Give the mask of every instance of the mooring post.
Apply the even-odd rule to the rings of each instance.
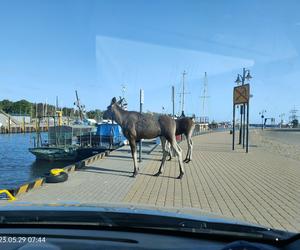
[[[144,92],[141,88],[140,91],[140,113],[142,113],[142,106],[144,102]],[[140,139],[139,144],[139,162],[142,162],[142,139]]]
[[[11,119],[9,115],[8,122],[8,133],[12,132],[11,131]]]
[[[25,116],[23,116],[23,133],[27,132],[24,130],[26,130],[25,125]]]

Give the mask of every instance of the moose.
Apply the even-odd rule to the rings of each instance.
[[[121,104],[123,100],[121,98],[118,102],[115,97],[112,99],[110,104],[105,112],[106,116],[110,116],[121,126],[124,136],[128,139],[134,164],[134,168],[133,177],[137,175],[139,170],[137,162],[136,142],[142,139],[152,139],[160,136],[163,150],[163,155],[161,164],[159,169],[155,176],[159,176],[163,171],[165,162],[169,151],[166,146],[166,142],[170,143],[170,144],[178,158],[179,165],[180,169],[180,175],[176,178],[180,179],[183,177],[184,173],[182,158],[182,151],[177,143],[175,134],[176,130],[176,125],[175,121],[170,117],[165,115],[161,115],[157,117],[153,116],[149,114],[143,114],[138,112],[132,111],[127,111],[121,108]]]
[[[182,161],[187,163],[192,160],[192,155],[193,143],[191,138],[195,127],[195,123],[193,119],[193,118],[188,117],[184,117],[175,120],[176,124],[176,136],[184,134],[186,138],[188,147],[186,158]],[[171,152],[169,152],[169,159],[167,160],[171,160],[172,158]]]

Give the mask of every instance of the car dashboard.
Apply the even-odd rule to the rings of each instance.
[[[71,228],[33,228],[29,227],[15,228],[6,228],[2,226],[0,229],[0,241],[1,249],[79,249],[192,249],[215,250],[267,250],[288,249],[286,250],[300,249],[300,241],[299,239],[284,245],[270,245],[263,243],[253,241],[237,240],[239,241],[226,239],[222,240],[212,238],[208,239],[204,237],[196,237],[191,234],[184,234],[168,233],[164,234],[155,232],[130,231],[110,230],[81,229]]]

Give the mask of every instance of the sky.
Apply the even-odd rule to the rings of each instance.
[[[172,113],[171,86],[175,86],[176,97],[175,108],[176,113],[180,111],[179,101],[182,90],[182,72],[186,70],[185,85],[185,114],[203,115],[202,99],[204,72],[207,72],[207,96],[204,114],[217,121],[232,120],[232,94],[237,74],[242,72],[243,67],[249,69],[253,78],[250,83],[252,97],[250,103],[250,122],[259,122],[259,111],[266,110],[266,117],[274,117],[279,123],[279,114],[285,113],[288,121],[289,112],[293,107],[300,108],[300,63],[299,59],[300,41],[300,17],[298,13],[300,1],[245,1],[241,0],[217,1],[175,1],[117,0],[103,1],[76,0],[12,1],[0,0],[0,99],[9,99],[14,101],[24,99],[34,102],[45,102],[54,104],[57,95],[60,105],[72,107],[75,97],[75,90],[78,90],[81,101],[85,104],[87,109],[106,109],[113,96],[122,96],[122,83],[126,86],[125,96],[128,102],[128,110],[139,110],[139,90],[143,88],[145,95],[144,110],[163,112]]]

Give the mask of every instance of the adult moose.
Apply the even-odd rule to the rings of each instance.
[[[163,172],[163,168],[168,154],[168,151],[166,147],[166,139],[170,144],[178,158],[180,169],[180,175],[176,178],[181,179],[184,174],[184,170],[182,160],[182,152],[181,148],[177,144],[175,135],[176,129],[176,123],[170,116],[162,115],[157,118],[151,115],[146,114],[142,114],[134,111],[129,111],[123,110],[120,106],[123,100],[122,99],[117,102],[115,97],[111,100],[111,104],[107,108],[106,115],[110,115],[121,127],[124,135],[128,140],[130,145],[132,155],[134,163],[134,167],[133,178],[138,174],[137,158],[136,147],[136,142],[142,139],[150,139],[155,138],[159,136],[161,139],[163,150],[163,156],[161,164],[159,170],[155,175],[157,176]]]
[[[187,163],[192,160],[192,155],[193,143],[191,138],[195,127],[195,123],[193,119],[194,118],[184,117],[175,120],[176,124],[176,135],[180,135],[184,134],[186,138],[188,147],[187,153],[184,162],[186,162]],[[171,152],[169,152],[169,159],[167,160],[171,160],[172,156],[171,157]]]

